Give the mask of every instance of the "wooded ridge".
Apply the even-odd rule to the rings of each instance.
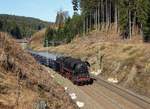
[[[44,28],[51,24],[50,22],[43,21],[35,18],[27,17],[20,16],[10,15],[4,14],[0,14],[0,31],[6,32],[10,33],[13,37],[20,39],[20,38],[29,37],[34,33],[42,29],[43,28]]]

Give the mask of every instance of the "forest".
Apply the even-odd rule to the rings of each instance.
[[[44,21],[37,19],[29,17],[16,16],[14,15],[0,14],[0,31],[6,32],[10,34],[15,38],[19,39],[27,37],[31,37],[34,33],[42,29],[43,28],[49,27],[47,26],[51,24],[52,23]]]
[[[143,36],[144,41],[146,41],[150,40],[149,33],[150,26],[149,22],[150,18],[150,0],[73,0],[73,5],[75,12],[78,12],[79,8],[81,11],[83,16],[85,16],[85,20],[87,23],[87,24],[89,28],[91,24],[90,23],[92,20],[92,24],[96,25],[96,28],[99,29],[105,28],[106,30],[106,31],[110,28],[112,24],[114,24],[116,29],[116,32],[120,31],[121,35],[120,36],[124,38],[132,38],[132,37],[136,31],[137,30],[140,35]]]
[[[133,36],[137,36],[135,35],[139,33],[145,43],[150,41],[150,0],[72,0],[72,2],[74,13],[73,17],[66,20],[64,25],[59,27],[53,34],[53,28],[47,28],[47,31],[45,37],[46,41],[47,39],[55,41],[61,41],[70,42],[74,37],[78,35],[82,36],[93,30],[101,31],[102,30],[106,32],[113,27],[117,34],[119,34],[120,38],[125,39],[132,39]],[[61,30],[61,34],[56,34],[60,32]],[[51,35],[48,34],[51,33]],[[51,36],[51,38],[48,37]]]

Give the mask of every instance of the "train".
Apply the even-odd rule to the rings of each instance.
[[[78,85],[86,85],[93,84],[93,80],[95,79],[91,78],[91,77],[89,73],[89,69],[90,65],[87,61],[82,61],[81,59],[77,59],[70,57],[54,54],[47,53],[43,52],[35,52],[31,51],[29,52],[35,59],[35,60],[41,64],[51,68],[52,69],[57,72],[64,77],[72,81],[73,84]]]

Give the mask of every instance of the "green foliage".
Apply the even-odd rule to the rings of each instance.
[[[123,31],[126,30],[128,23],[128,12],[127,8],[128,6],[124,1],[120,1],[119,4],[119,13],[121,16],[119,20],[119,22],[121,26],[120,28],[122,32]]]
[[[66,37],[66,41],[69,42],[78,34],[82,34],[83,30],[83,20],[82,16],[78,15],[74,15],[72,19],[68,19],[68,21],[66,21],[64,28],[65,35]]]
[[[72,0],[73,8],[74,12],[76,13],[79,9],[79,0]]]
[[[49,46],[49,41],[53,41],[54,37],[55,39],[56,34],[56,30],[50,27],[48,27],[45,33],[44,46],[45,47]]]
[[[95,9],[100,1],[100,0],[80,0],[80,5],[81,9],[83,12],[84,14],[84,12],[88,12]],[[105,0],[102,0],[103,1]]]
[[[0,30],[1,30],[3,26],[3,23],[0,19]]]
[[[122,33],[126,33],[127,37],[129,35],[129,31],[133,32],[132,31],[132,27],[134,24],[139,27],[144,34],[143,33],[144,38],[150,36],[148,36],[150,28],[149,19],[150,21],[149,15],[148,15],[150,11],[150,0],[80,0],[79,2],[82,13],[83,14],[87,16],[88,15],[90,11],[93,15],[96,13],[96,7],[97,9],[100,3],[100,11],[102,10],[104,13],[104,17],[102,12],[100,12],[100,19],[104,18],[105,19],[105,23],[109,23],[107,21],[107,14],[109,14],[110,12],[110,6],[111,4],[111,15],[108,16],[111,16],[111,19],[115,17],[115,10],[117,6],[118,13],[119,27],[120,28]],[[131,27],[130,30],[129,29],[129,26],[131,26]],[[130,15],[129,13],[130,11]],[[99,20],[101,21],[103,20]],[[148,39],[150,39],[149,37]],[[104,7],[101,7],[102,6]]]
[[[150,40],[150,13],[149,15],[150,7],[150,0],[72,0],[73,7],[74,11],[75,12],[73,17],[66,20],[65,24],[56,30],[57,29],[52,30],[48,28],[45,37],[48,41],[49,42],[70,42],[77,34],[81,34],[88,31],[98,24],[98,23],[107,25],[107,24],[113,23],[117,24],[118,28],[121,30],[122,34],[121,36],[126,36],[123,38],[127,38],[132,35],[132,30],[134,26],[138,27],[144,34],[143,35],[144,39],[149,40]],[[78,9],[81,9],[81,15],[77,14]],[[59,17],[61,21],[64,18]],[[100,15],[98,17],[98,11]],[[107,31],[107,26],[106,27],[105,25],[106,29]],[[83,25],[85,26],[83,29]]]
[[[18,39],[21,39],[22,38],[20,28],[15,24],[14,24],[10,32],[11,35]]]
[[[148,17],[148,16],[150,9],[150,1],[148,0],[135,0],[137,1],[136,4],[137,9],[136,10],[138,19],[138,23],[139,22],[144,25],[146,24]]]
[[[16,38],[20,38],[29,37],[34,33],[42,29],[43,28],[47,27],[50,23],[49,22],[45,22],[38,19],[28,17],[24,17],[9,15],[1,14],[0,17],[0,31],[8,32],[9,33],[15,37]]]
[[[144,34],[144,41],[146,42],[150,42],[150,12],[148,16],[147,23],[145,25],[144,32],[145,36]]]
[[[82,16],[78,15],[74,15],[72,19],[70,18],[67,19],[64,25],[64,27],[59,27],[57,30],[49,27],[47,28],[45,36],[44,46],[46,46],[47,43],[47,46],[52,45],[54,45],[51,43],[57,43],[56,45],[60,44],[61,43],[68,43],[78,34],[82,34],[83,30],[82,31],[83,25],[82,21],[83,22]]]

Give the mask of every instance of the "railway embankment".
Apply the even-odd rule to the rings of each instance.
[[[37,63],[33,58],[32,56],[27,53],[23,50],[22,49],[19,44],[16,43],[14,39],[11,38],[8,34],[2,33],[0,31],[0,109],[38,109],[42,106],[43,108],[50,109],[76,109],[76,106],[65,92],[64,88],[55,82],[51,76],[45,68]]]
[[[150,51],[149,44],[144,43],[133,40],[124,40],[116,39],[113,35],[111,40],[107,39],[108,35],[107,38],[104,34],[98,33],[91,33],[85,37],[79,37],[73,40],[71,43],[58,46],[54,47],[48,47],[44,48],[42,45],[42,41],[44,38],[44,33],[43,31],[38,34],[35,35],[31,41],[30,45],[34,50],[41,51],[47,51],[62,54],[68,55],[73,57],[80,58],[89,62],[90,62],[91,66],[91,73],[93,73],[101,77],[107,81],[108,81],[121,86],[141,95],[145,96],[150,97],[150,84],[149,86],[150,80]],[[38,41],[36,40],[39,39]],[[39,45],[37,44],[40,43]]]

